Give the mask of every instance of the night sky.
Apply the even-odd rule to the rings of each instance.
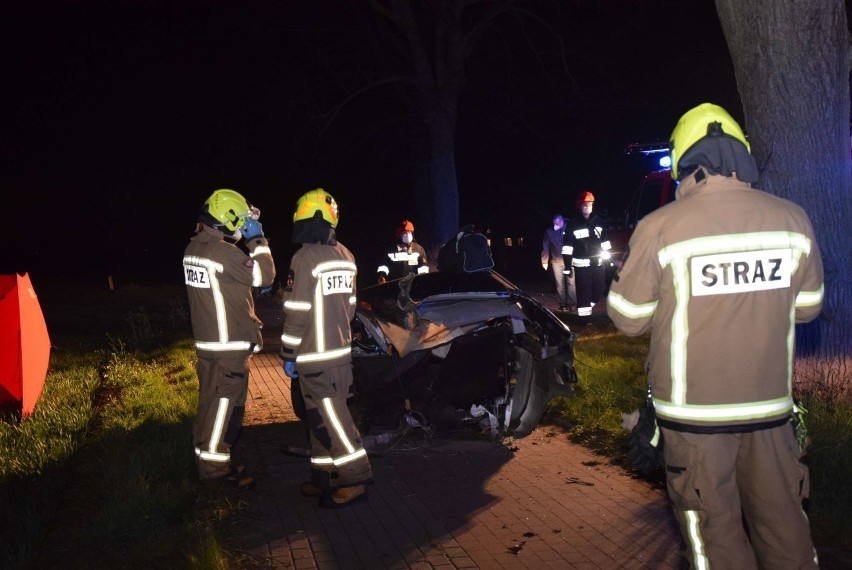
[[[335,196],[342,210],[338,236],[362,261],[371,259],[393,239],[393,228],[403,218],[417,219],[412,179],[410,132],[415,128],[398,87],[373,90],[349,104],[327,128],[316,111],[327,111],[365,80],[407,71],[371,25],[366,3],[346,1],[20,1],[5,2],[0,27],[3,112],[0,127],[0,184],[8,221],[0,255],[0,272],[30,271],[34,283],[70,274],[98,280],[181,282],[180,260],[201,203],[216,188],[235,188],[259,207],[281,273],[289,260],[292,209],[295,199],[310,187],[323,186]],[[460,104],[456,154],[462,223],[474,222],[500,235],[525,236],[535,244],[555,211],[569,212],[573,197],[584,188],[597,193],[599,209],[616,215],[642,168],[622,151],[630,142],[666,140],[681,113],[704,100],[720,103],[741,120],[742,115],[730,60],[712,0],[521,1],[520,5],[547,21],[563,40],[567,70],[558,66],[557,43],[538,25],[505,19],[483,37],[465,69],[467,82]]]

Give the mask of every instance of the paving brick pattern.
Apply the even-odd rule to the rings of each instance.
[[[679,535],[664,493],[583,447],[571,443],[559,427],[541,426],[526,438],[498,442],[446,437],[431,438],[417,430],[387,446],[377,446],[370,456],[375,478],[367,500],[340,510],[319,509],[316,500],[300,496],[299,485],[308,477],[308,459],[285,451],[306,446],[305,433],[291,406],[289,381],[281,369],[276,335],[280,333],[280,317],[272,311],[262,314],[267,336],[265,351],[253,358],[245,426],[234,456],[258,476],[257,488],[236,494],[241,513],[234,519],[230,546],[239,551],[247,568],[341,569],[616,569],[679,569]]]

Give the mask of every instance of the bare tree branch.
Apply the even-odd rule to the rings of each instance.
[[[411,76],[394,76],[381,79],[364,86],[349,95],[343,100],[325,113],[319,113],[326,125],[320,130],[319,135],[322,136],[328,129],[336,118],[347,104],[368,91],[375,89],[381,86],[395,83],[417,85],[418,83],[417,79]]]

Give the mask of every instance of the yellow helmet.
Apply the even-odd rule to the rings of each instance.
[[[745,145],[747,151],[750,152],[750,146],[741,127],[730,115],[725,109],[720,106],[709,103],[703,103],[686,112],[679,120],[670,137],[670,147],[672,170],[672,178],[678,180],[678,162],[694,144],[708,135],[712,124],[718,124],[724,134],[731,136]]]
[[[202,210],[215,220],[214,225],[227,230],[232,233],[244,225],[245,219],[251,212],[250,206],[244,197],[236,191],[228,189],[218,189],[212,193],[210,197],[205,201]]]
[[[329,223],[332,228],[336,228],[338,221],[338,207],[333,197],[320,187],[307,192],[298,199],[293,217],[294,222],[313,219],[316,212],[320,212],[322,219]]]

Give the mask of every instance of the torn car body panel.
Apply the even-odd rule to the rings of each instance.
[[[474,274],[434,273],[416,275],[363,289],[358,295],[359,303],[353,323],[353,361],[356,393],[353,408],[364,424],[391,427],[413,408],[432,421],[470,421],[487,413],[492,435],[497,430],[509,432],[516,437],[527,435],[537,425],[551,398],[573,395],[572,384],[577,381],[573,365],[573,336],[569,328],[538,302],[492,270]]]

